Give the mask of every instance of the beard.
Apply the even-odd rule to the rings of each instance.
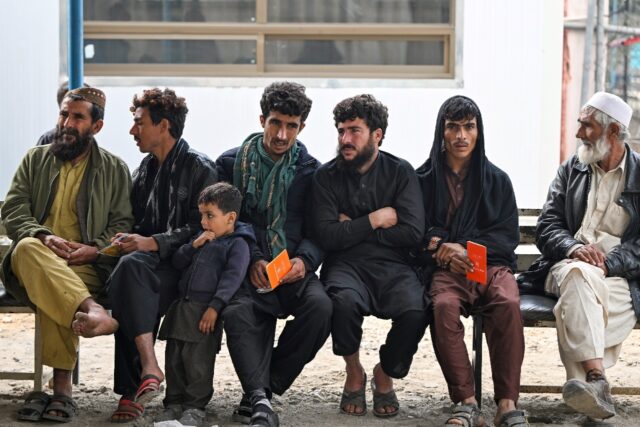
[[[69,161],[77,158],[86,152],[93,138],[93,135],[89,129],[85,134],[81,134],[78,130],[71,128],[63,128],[59,126],[56,126],[56,131],[50,149],[51,152],[54,156],[63,161]],[[72,136],[76,139],[72,141],[65,139],[66,135]]]
[[[365,147],[351,160],[345,160],[341,153],[341,149],[347,147],[356,150],[355,146],[348,144],[341,146],[339,145],[337,149],[336,163],[337,169],[344,170],[351,172],[357,171],[373,157],[375,153],[375,143],[371,137],[370,137]]]
[[[604,134],[594,143],[587,145],[583,139],[582,144],[578,149],[578,159],[584,164],[589,165],[598,162],[602,160],[608,155],[610,151],[610,147],[605,139]]]

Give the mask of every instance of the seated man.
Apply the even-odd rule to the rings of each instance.
[[[220,179],[231,182],[240,189],[243,199],[240,220],[252,224],[258,242],[251,249],[249,273],[240,289],[223,313],[225,331],[230,355],[244,392],[242,401],[234,413],[234,420],[257,426],[278,427],[279,420],[270,403],[272,393],[282,395],[292,384],[307,363],[313,359],[328,337],[332,307],[331,303],[315,273],[322,261],[323,253],[310,237],[311,233],[309,218],[310,205],[308,201],[312,177],[319,163],[296,138],[304,127],[312,102],[306,95],[304,86],[291,82],[276,82],[265,88],[260,103],[262,113],[259,119],[264,131],[249,135],[241,146],[223,153],[217,160]],[[292,269],[282,278],[282,284],[272,292],[260,293],[270,287],[265,265],[285,249],[291,259]],[[293,316],[286,324],[274,349],[274,339],[277,319]]]
[[[637,283],[640,270],[640,239],[638,228],[640,217],[640,158],[626,143],[629,137],[628,127],[632,114],[632,108],[615,95],[598,91],[581,110],[578,121],[580,125],[576,135],[582,142],[577,154],[560,166],[556,177],[550,186],[547,199],[537,224],[536,241],[542,256],[522,278],[544,286],[544,291],[559,297],[554,309],[560,356],[566,370],[567,381],[563,388],[563,398],[568,405],[591,418],[605,419],[616,414],[605,371],[616,363],[622,343],[632,330],[640,313],[640,290]]]
[[[408,373],[417,347],[424,334],[429,318],[423,287],[408,260],[406,248],[416,246],[424,233],[424,213],[417,176],[409,163],[378,149],[386,133],[388,109],[371,95],[359,95],[343,100],[334,109],[334,120],[338,133],[338,152],[336,158],[320,168],[314,178],[313,196],[317,239],[328,253],[320,275],[333,302],[332,336],[334,353],[344,357],[347,376],[340,406],[341,413],[360,416],[366,413],[366,374],[359,357],[363,317],[369,315],[392,320],[392,326],[380,351],[380,361],[373,369],[372,387],[374,407],[372,412],[379,417],[396,416],[400,407],[393,388],[393,378],[404,378]]]
[[[498,407],[494,422],[496,426],[523,427],[527,424],[523,413],[515,408],[519,396],[520,374],[524,351],[523,327],[520,313],[518,288],[513,274],[516,264],[515,249],[519,241],[518,216],[514,192],[509,177],[486,158],[482,118],[479,108],[471,99],[461,96],[454,96],[443,103],[438,114],[434,139],[429,159],[417,170],[424,197],[426,232],[422,253],[424,274],[427,281],[431,280],[430,293],[434,310],[432,331],[433,345],[447,383],[451,399],[456,405],[446,425],[483,425],[475,395],[474,377],[464,340],[464,328],[459,316],[469,316],[471,309],[481,309],[491,361],[495,397]],[[465,274],[474,268],[466,253],[467,240],[487,247],[487,285],[468,280]]]
[[[155,355],[154,344],[160,319],[177,296],[177,287],[181,273],[172,266],[171,259],[174,252],[200,230],[199,195],[202,189],[216,182],[217,176],[215,165],[208,157],[192,149],[182,135],[188,109],[184,98],[178,97],[173,90],[153,88],[144,91],[142,96],[134,96],[131,109],[134,123],[130,131],[141,152],[148,154],[134,173],[131,201],[135,220],[132,234],[118,235],[115,244],[120,247],[123,254],[110,278],[109,296],[113,306],[113,315],[120,323],[120,328],[115,335],[115,354],[114,391],[122,396],[111,422],[127,422],[140,417],[144,411],[144,405],[159,395],[164,376]]]
[[[2,208],[2,217],[13,244],[2,265],[3,281],[8,291],[21,301],[35,307],[40,314],[43,345],[43,363],[54,368],[53,399],[40,393],[30,395],[25,406],[19,412],[17,419],[35,421],[41,418],[67,422],[75,415],[77,408],[72,398],[72,372],[77,362],[78,335],[89,337],[114,333],[119,325],[94,298],[105,293],[105,283],[115,263],[113,259],[97,252],[109,244],[109,239],[118,233],[130,231],[133,220],[130,201],[131,178],[126,163],[98,146],[93,136],[102,129],[105,101],[104,92],[94,88],[83,88],[69,91],[62,102],[55,133],[51,144],[30,149],[17,170]]]

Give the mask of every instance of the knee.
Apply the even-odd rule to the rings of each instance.
[[[309,310],[305,310],[313,314],[313,317],[319,321],[329,320],[331,318],[333,311],[333,303],[331,299],[326,293],[320,293],[310,296],[305,303],[305,305]]]
[[[451,316],[456,316],[456,317],[460,315],[460,300],[453,295],[447,294],[440,294],[432,296],[432,300],[433,312],[436,318],[444,316],[448,317]]]
[[[342,290],[342,291],[331,294],[332,307],[334,316],[339,316],[350,315],[357,311],[357,300],[356,296],[354,292],[349,290]]]
[[[33,249],[38,246],[43,246],[43,243],[39,239],[32,237],[26,237],[19,241],[16,245],[14,249],[13,256],[15,257],[19,257],[23,258],[33,253]]]
[[[424,310],[412,310],[404,313],[401,316],[398,320],[402,321],[403,328],[419,330],[424,330],[428,324],[430,316],[428,311]]]
[[[225,331],[234,331],[238,329],[243,329],[246,327],[247,321],[251,307],[249,302],[244,300],[234,300],[222,310],[222,316]]]

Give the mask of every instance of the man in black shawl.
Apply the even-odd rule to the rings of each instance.
[[[333,352],[345,358],[347,376],[340,405],[341,413],[360,416],[366,413],[366,375],[359,358],[363,316],[370,315],[393,321],[385,343],[380,349],[380,362],[373,369],[372,387],[375,417],[396,416],[400,407],[393,388],[393,378],[404,378],[408,373],[415,353],[429,320],[423,287],[408,261],[406,249],[419,243],[424,233],[424,213],[416,174],[409,163],[379,149],[387,128],[388,109],[371,95],[359,95],[342,101],[334,108],[334,120],[338,133],[338,153],[335,159],[322,166],[315,175],[313,191],[316,233],[327,254],[320,276],[333,302],[334,311],[332,323]]]
[[[278,427],[279,420],[271,405],[272,392],[281,395],[288,389],[307,363],[312,360],[329,335],[332,304],[315,273],[323,259],[322,251],[311,238],[310,207],[309,200],[312,176],[320,164],[297,138],[304,127],[312,102],[306,95],[304,86],[291,82],[276,82],[265,88],[260,102],[261,110],[260,122],[264,131],[250,134],[241,145],[222,154],[216,162],[221,180],[230,182],[240,189],[243,199],[240,220],[252,224],[258,245],[252,245],[249,273],[239,291],[223,312],[224,326],[230,355],[244,392],[240,406],[234,411],[233,420],[257,426]],[[271,291],[266,271],[266,265],[285,249],[293,266],[276,289]],[[276,321],[292,316],[287,322],[274,349]]]
[[[512,272],[516,265],[515,249],[519,241],[518,216],[514,193],[509,177],[486,158],[482,116],[475,102],[463,96],[454,96],[442,104],[437,118],[434,140],[429,159],[417,170],[423,193],[426,219],[426,233],[421,253],[424,277],[431,280],[430,293],[433,305],[433,320],[432,333],[434,348],[448,385],[450,397],[456,405],[447,425],[480,425],[482,422],[475,395],[473,372],[464,341],[464,329],[459,315],[469,316],[471,310],[479,310],[482,315],[489,348],[494,384],[494,398],[498,405],[495,421],[496,426],[525,426],[524,412],[516,410],[524,348],[523,328],[520,314],[518,289]],[[466,246],[469,240],[487,247],[487,284],[483,285],[466,279],[466,273],[474,268],[467,255]]]
[[[118,234],[113,242],[123,254],[111,276],[109,294],[114,316],[121,324],[115,336],[115,354],[114,391],[122,396],[111,420],[115,422],[127,422],[140,417],[144,411],[144,405],[159,394],[164,375],[158,364],[154,350],[154,343],[160,320],[177,294],[180,271],[173,268],[170,261],[173,253],[200,229],[200,215],[197,202],[201,190],[217,181],[216,165],[206,156],[190,148],[187,142],[181,137],[188,110],[184,98],[176,96],[174,90],[153,88],[144,91],[142,97],[134,96],[132,110],[134,123],[130,131],[142,153],[148,153],[133,175],[133,187],[131,197],[135,221],[132,234]]]

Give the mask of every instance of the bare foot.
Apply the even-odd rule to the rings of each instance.
[[[75,335],[81,336],[85,338],[89,338],[104,335],[112,334],[118,329],[119,323],[101,306],[96,304],[91,307],[87,313],[79,311],[75,314],[75,318],[72,324],[72,329]]]

